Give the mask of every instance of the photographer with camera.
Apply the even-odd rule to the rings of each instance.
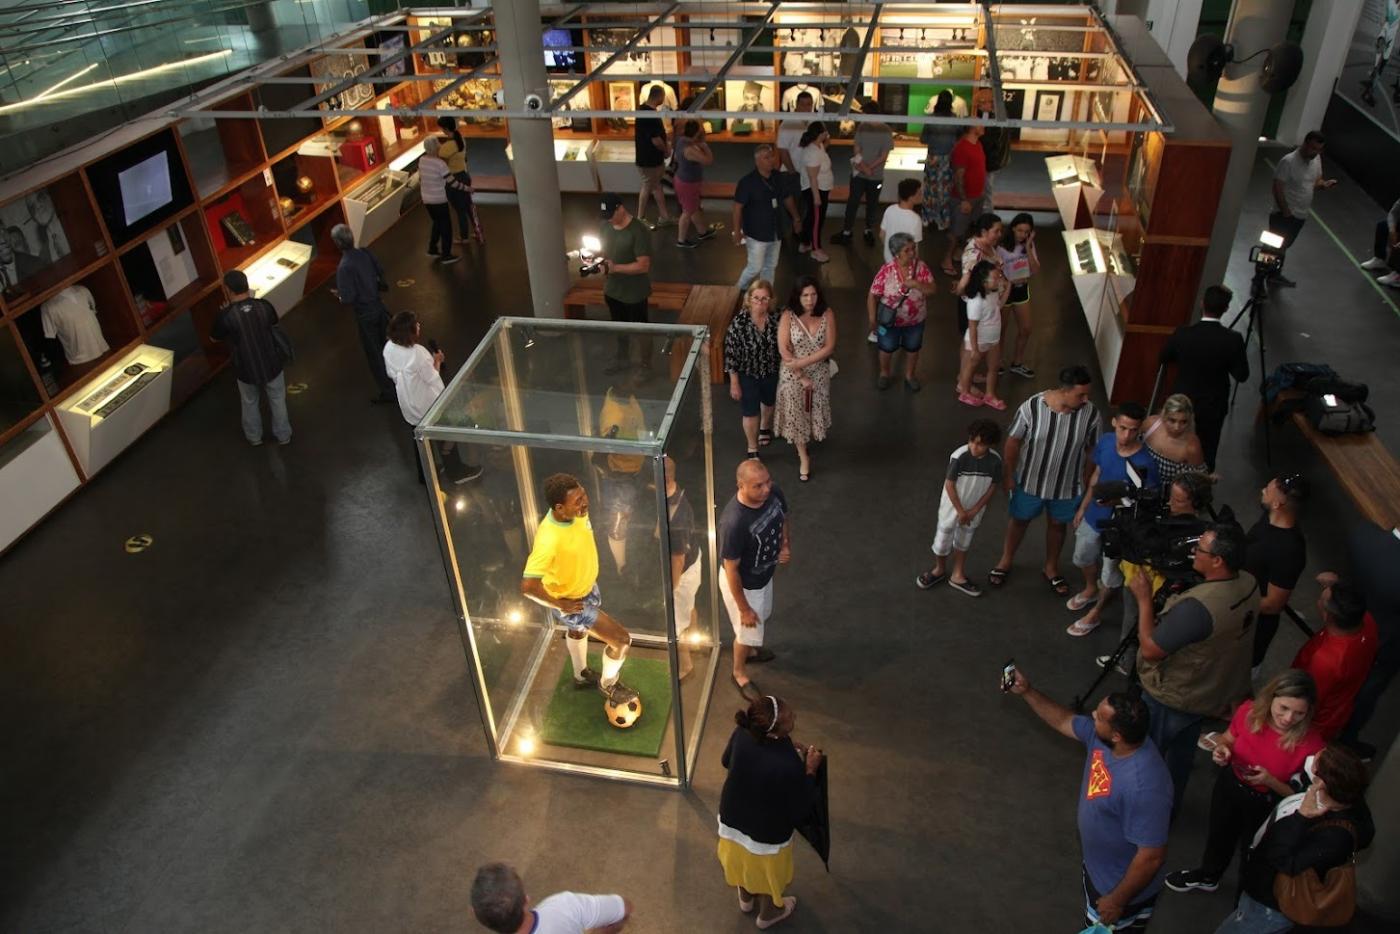
[[[1179,582],[1189,560],[1184,561],[1177,555],[1174,539],[1180,537],[1189,540],[1198,535],[1208,525],[1212,499],[1212,482],[1207,475],[1196,473],[1178,475],[1168,487],[1165,515],[1151,520],[1154,535],[1167,536],[1166,553],[1149,549],[1145,554],[1137,548],[1120,550],[1125,543],[1118,541],[1106,546],[1106,550],[1123,555],[1119,563],[1119,573],[1125,582],[1138,575],[1148,576],[1155,601],[1164,583]],[[1123,619],[1120,638],[1136,640],[1139,618],[1137,600],[1130,597],[1123,601]],[[1126,647],[1117,661],[1117,671],[1127,677],[1136,664],[1137,648],[1134,644]],[[1097,656],[1096,660],[1100,668],[1105,668],[1116,659],[1112,654]]]
[[[1068,626],[1066,633],[1081,638],[1100,626],[1102,610],[1123,583],[1117,559],[1103,555],[1101,524],[1112,516],[1116,504],[1134,505],[1144,490],[1155,491],[1161,486],[1156,466],[1141,439],[1140,430],[1147,411],[1139,402],[1123,402],[1110,422],[1114,432],[1099,437],[1091,456],[1094,468],[1082,501],[1071,524],[1074,529],[1073,563],[1084,573],[1084,588],[1069,598],[1065,607],[1073,613],[1091,605],[1090,613]],[[1103,497],[1100,484],[1122,485],[1127,496]]]
[[[647,322],[650,291],[651,237],[647,226],[629,213],[622,198],[617,193],[607,192],[602,195],[600,217],[607,222],[600,231],[601,255],[601,271],[605,276],[604,295],[612,320],[616,322]],[[629,337],[624,334],[618,336],[617,358],[603,371],[609,375],[624,371],[629,365]],[[650,369],[650,339],[642,339],[640,343],[640,367]]]
[[[1164,756],[1174,784],[1173,813],[1178,810],[1190,775],[1202,721],[1225,713],[1250,692],[1249,669],[1252,629],[1260,605],[1255,578],[1242,570],[1244,558],[1243,537],[1236,525],[1214,524],[1201,535],[1192,552],[1192,569],[1204,581],[1168,598],[1159,614],[1154,607],[1150,577],[1137,573],[1128,584],[1138,608],[1139,669],[1146,702],[1151,712],[1151,737]]]

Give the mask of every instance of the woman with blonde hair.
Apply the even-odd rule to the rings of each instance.
[[[1194,405],[1188,396],[1177,392],[1165,400],[1161,414],[1149,416],[1143,426],[1142,439],[1152,460],[1156,465],[1164,489],[1168,489],[1176,477],[1184,473],[1207,471],[1201,442],[1195,432]]]
[[[741,307],[726,330],[723,347],[724,368],[729,376],[731,398],[740,403],[743,429],[747,442],[747,457],[759,458],[759,448],[772,442],[772,427],[781,360],[778,339],[779,311],[773,308],[774,290],[769,280],[758,278],[747,287]]]
[[[1208,817],[1208,836],[1199,868],[1169,873],[1165,885],[1178,892],[1215,891],[1237,848],[1243,850],[1280,799],[1299,790],[1288,783],[1303,767],[1306,760],[1326,745],[1312,724],[1316,698],[1315,682],[1307,672],[1292,668],[1282,671],[1261,688],[1254,699],[1240,703],[1226,732],[1217,736],[1212,751],[1213,762],[1223,767],[1217,776]]]

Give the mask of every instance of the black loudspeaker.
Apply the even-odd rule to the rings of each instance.
[[[1275,46],[1266,54],[1260,75],[1261,90],[1271,93],[1278,93],[1286,90],[1294,84],[1299,76],[1304,58],[1301,48],[1295,43],[1287,42]]]
[[[1210,87],[1219,80],[1225,67],[1233,57],[1234,47],[1223,42],[1221,38],[1212,34],[1206,34],[1198,37],[1192,44],[1188,52],[1187,65],[1187,82],[1194,87]]]

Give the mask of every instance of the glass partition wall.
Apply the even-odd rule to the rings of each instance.
[[[706,329],[682,326],[505,318],[498,320],[416,430],[420,452],[468,663],[489,745],[497,758],[518,763],[676,787],[688,785],[718,659],[714,485]],[[558,614],[521,594],[524,569],[542,523],[554,523],[543,486],[556,473],[574,477],[587,496],[586,523],[596,555],[600,611],[625,629],[631,639],[619,680],[637,694],[637,704],[612,705],[594,684],[576,686],[565,626]],[[588,640],[588,668],[601,672],[604,646],[596,634]],[[463,462],[483,466],[479,479],[457,483]]]

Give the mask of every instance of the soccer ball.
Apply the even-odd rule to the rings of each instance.
[[[627,729],[633,726],[641,717],[643,710],[640,698],[636,697],[620,704],[614,704],[610,699],[605,701],[604,708],[607,719],[610,725],[618,729]]]

